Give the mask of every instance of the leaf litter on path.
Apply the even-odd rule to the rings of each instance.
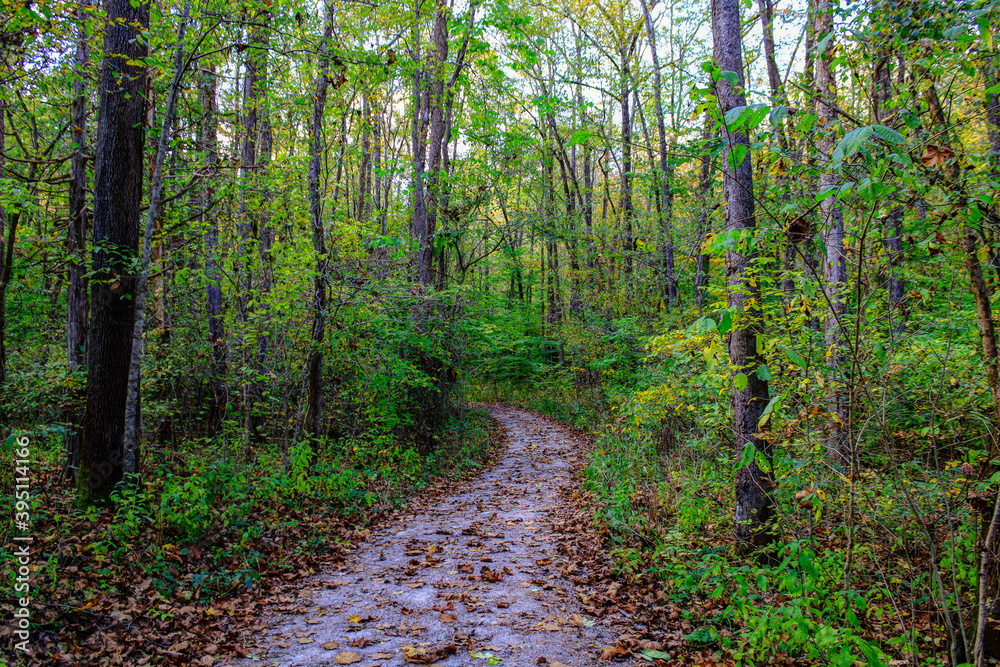
[[[336,655],[336,664],[394,665],[417,664],[479,665],[557,665],[575,667],[595,664],[615,636],[610,617],[581,602],[598,594],[569,580],[572,574],[580,575],[584,567],[559,553],[553,527],[558,520],[556,510],[577,485],[572,473],[579,442],[572,432],[530,412],[503,406],[491,406],[490,413],[507,431],[507,449],[502,459],[459,491],[411,509],[392,524],[375,531],[368,542],[358,546],[339,569],[322,574],[309,582],[310,596],[297,600],[301,613],[271,618],[272,633],[291,637],[307,628],[312,644],[269,643],[263,638],[252,661],[240,663],[292,666],[330,664],[328,646],[349,644],[352,648]]]

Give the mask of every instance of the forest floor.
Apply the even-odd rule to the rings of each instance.
[[[566,548],[567,541],[579,540],[580,482],[574,471],[583,463],[585,443],[569,429],[524,410],[493,405],[489,412],[507,431],[506,451],[497,463],[453,494],[424,505],[415,505],[391,523],[380,527],[337,568],[302,582],[292,613],[270,616],[254,650],[240,665],[329,665],[392,666],[410,664],[588,666],[597,663],[619,634],[613,625],[626,617],[600,608],[597,600],[608,596],[589,587],[604,564],[586,560],[588,549]]]

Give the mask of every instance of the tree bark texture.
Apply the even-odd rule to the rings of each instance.
[[[662,84],[659,59],[656,44],[656,35],[647,0],[640,0],[653,65],[653,88],[659,144],[659,170],[656,174],[660,195],[659,219],[663,243],[661,258],[666,284],[666,300],[668,308],[676,303],[678,297],[675,270],[675,253],[673,235],[673,196],[671,186],[673,173],[669,161],[662,96]]]
[[[127,0],[106,0],[107,22],[104,49],[106,56],[100,82],[100,97],[95,156],[93,243],[91,294],[91,323],[88,354],[88,386],[77,484],[79,504],[84,505],[107,501],[123,473],[123,440],[132,336],[135,314],[135,276],[130,271],[138,250],[140,209],[143,185],[147,72],[145,66],[133,64],[147,57],[147,48],[139,33],[149,26],[149,5],[142,1],[135,6]]]
[[[772,445],[761,436],[759,422],[768,401],[768,382],[759,378],[757,370],[764,361],[757,350],[757,338],[761,325],[761,300],[755,253],[744,246],[726,252],[726,265],[729,309],[734,313],[735,325],[729,335],[729,354],[734,373],[731,397],[734,441],[738,452],[757,453],[745,458],[736,473],[735,487],[736,505],[735,511],[737,547],[740,552],[749,552],[770,542],[773,538],[769,528],[775,513],[773,494],[774,483],[771,471]],[[738,0],[712,0],[712,25],[715,63],[722,72],[735,72],[738,80],[735,86],[723,77],[716,82],[716,93],[722,115],[731,109],[746,103]],[[731,131],[723,123],[723,190],[726,206],[726,231],[754,230],[755,225],[752,172],[748,138],[745,134]]]
[[[313,321],[311,333],[311,347],[308,360],[308,389],[305,422],[305,432],[315,435],[320,434],[322,421],[323,357],[327,305],[327,253],[320,182],[323,151],[323,122],[328,92],[329,49],[334,27],[334,4],[329,0],[327,10],[328,17],[320,49],[321,67],[316,83],[312,116],[310,146],[310,163],[308,175],[308,186],[313,247],[316,255],[316,275],[314,279],[313,310]]]
[[[846,361],[842,349],[841,319],[845,311],[844,292],[847,283],[845,237],[843,211],[836,196],[828,196],[820,204],[822,236],[825,248],[823,274],[828,303],[825,321],[825,340],[829,367],[829,411],[831,416],[827,440],[828,453],[833,460],[846,466],[850,459],[849,424],[849,408],[844,389],[848,378],[843,377]],[[837,143],[836,83],[832,63],[835,39],[826,39],[826,49],[815,58],[817,114],[822,123],[819,145],[820,158],[823,169],[819,178],[819,191],[836,187],[839,177],[830,167],[830,156]],[[815,34],[818,41],[824,40],[833,30],[834,1],[827,1],[819,5],[815,17]]]
[[[210,436],[217,433],[225,417],[228,403],[227,362],[227,349],[223,315],[222,270],[220,258],[218,213],[215,209],[215,190],[213,178],[206,178],[203,182],[201,197],[202,219],[205,231],[206,306],[208,322],[208,339],[212,354],[210,384],[212,395],[207,427]],[[205,156],[205,169],[213,175],[219,167],[217,90],[217,76],[214,64],[206,64],[201,69],[198,83],[203,113],[200,131],[200,143]]]

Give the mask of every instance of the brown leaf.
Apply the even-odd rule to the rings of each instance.
[[[457,620],[457,616],[453,613],[445,613],[443,612],[439,614],[439,621],[443,623],[452,623]]]
[[[335,661],[341,665],[348,665],[356,663],[362,660],[361,656],[355,652],[342,652],[335,657]]]
[[[339,648],[339,643],[335,641],[331,641],[323,644],[322,648],[326,650],[334,650]]]
[[[435,661],[436,656],[424,648],[410,647],[403,647],[402,649],[405,661],[409,663],[422,664],[429,664]]]
[[[613,660],[625,655],[629,652],[624,649],[616,646],[605,646],[602,651],[601,659],[606,660]]]
[[[952,150],[948,148],[931,144],[926,147],[924,152],[919,158],[926,167],[937,167],[946,163],[954,154]]]

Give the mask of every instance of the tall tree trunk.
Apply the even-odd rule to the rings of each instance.
[[[75,370],[81,363],[85,363],[85,350],[87,334],[87,291],[85,251],[87,222],[86,217],[86,139],[87,99],[85,89],[86,70],[89,60],[89,48],[87,38],[87,23],[89,0],[82,0],[77,10],[76,77],[74,81],[74,98],[72,112],[71,142],[74,147],[70,169],[69,217],[67,239],[67,248],[69,271],[67,298],[67,356],[70,370]]]
[[[786,105],[782,82],[775,58],[773,27],[774,10],[772,0],[757,0],[762,29],[765,60],[772,103],[776,105]],[[786,223],[786,243],[782,253],[782,294],[787,305],[794,296],[795,288],[793,274],[795,267],[795,235],[791,233],[791,227],[796,223],[789,219]],[[776,178],[776,188],[783,208],[790,200],[790,186],[788,173],[783,168],[778,170]],[[778,142],[782,155],[780,160],[784,161],[789,150],[789,144],[786,133],[784,121],[780,121],[776,127]]]
[[[586,253],[587,280],[589,296],[593,296],[598,288],[594,243],[593,217],[594,211],[593,199],[594,189],[594,170],[593,149],[588,145],[584,150],[583,168],[584,194],[583,209],[586,239],[585,243]]]
[[[705,113],[702,134],[702,147],[700,157],[700,167],[697,194],[698,217],[696,242],[698,246],[694,282],[696,293],[696,299],[700,315],[703,311],[709,282],[710,255],[703,250],[711,227],[709,223],[711,210],[709,203],[709,193],[712,182],[712,158],[710,154],[709,142],[711,138],[713,121],[711,114]]]
[[[13,249],[16,238],[16,228],[19,215],[15,214],[8,224],[7,208],[0,203],[0,390],[5,386],[7,370],[6,331],[6,293],[12,271]],[[6,178],[6,101],[0,99],[0,178]],[[2,405],[0,403],[0,417],[4,417]]]
[[[773,536],[769,528],[775,513],[773,494],[774,482],[771,470],[773,460],[771,444],[759,434],[761,417],[768,401],[768,382],[759,377],[757,370],[764,362],[757,345],[757,336],[762,324],[761,298],[755,252],[747,250],[726,253],[726,268],[729,290],[728,307],[737,314],[737,324],[729,334],[729,353],[734,372],[731,404],[735,444],[741,455],[741,463],[736,475],[735,486],[736,508],[735,512],[737,548],[742,552],[749,552],[772,541]],[[746,104],[739,7],[738,0],[712,0],[712,24],[715,61],[720,70],[736,73],[738,83],[734,86],[723,78],[716,82],[716,95],[723,115],[733,108]],[[727,231],[753,229],[755,225],[752,172],[748,136],[732,132],[723,124],[724,152],[722,158]],[[737,166],[729,156],[741,146],[745,154]]]
[[[429,284],[424,266],[424,248],[430,242],[427,238],[427,204],[425,189],[427,110],[429,94],[426,73],[421,65],[422,57],[420,26],[421,22],[420,0],[414,0],[414,14],[412,30],[414,70],[412,119],[411,126],[411,152],[412,166],[411,189],[413,200],[413,209],[411,219],[411,236],[416,242],[417,248],[413,263],[413,268],[421,285],[425,286]]]
[[[903,206],[895,205],[885,218],[883,241],[886,250],[887,268],[887,293],[890,311],[891,330],[898,333],[902,330],[904,314],[902,307],[905,293],[905,285],[901,274],[902,248],[902,234]],[[884,125],[889,115],[887,106],[892,97],[892,65],[895,58],[887,48],[880,48],[875,60],[872,78],[872,97],[875,122]],[[887,42],[891,40],[891,35],[882,35],[882,39]]]
[[[630,72],[630,62],[632,47],[635,43],[637,35],[633,35],[624,41],[620,48],[621,63],[620,61],[621,87],[620,93],[622,158],[621,171],[621,191],[623,234],[623,268],[627,284],[632,271],[633,255],[636,249],[635,239],[633,233],[633,208],[631,178],[632,163],[631,144],[632,119],[629,102],[631,81]]]
[[[82,0],[77,9],[77,41],[75,59],[74,99],[72,109],[71,143],[74,147],[70,168],[69,201],[69,218],[67,226],[68,284],[67,293],[67,361],[71,372],[86,362],[86,350],[88,315],[86,265],[85,255],[87,223],[86,194],[86,142],[87,98],[85,89],[86,71],[89,60],[89,47],[87,33],[87,24],[89,0]],[[66,441],[67,457],[66,470],[73,479],[79,464],[79,451],[82,433],[82,417],[77,407],[71,407]]]
[[[215,207],[215,189],[213,176],[217,170],[219,161],[218,142],[217,76],[214,63],[202,67],[198,83],[203,112],[201,127],[201,149],[205,156],[205,167],[210,177],[203,179],[201,198],[202,221],[205,228],[206,282],[206,305],[208,321],[208,339],[211,349],[210,387],[212,394],[212,402],[209,412],[207,429],[210,436],[214,436],[222,425],[228,405],[227,358],[227,349],[223,315],[222,274],[219,243],[219,219]]]
[[[91,293],[92,315],[88,349],[88,383],[83,436],[77,480],[78,502],[82,506],[109,501],[113,488],[123,478],[125,413],[135,311],[135,276],[130,273],[138,250],[140,208],[142,197],[145,136],[144,118],[147,71],[142,63],[149,53],[141,34],[149,27],[149,6],[142,0],[133,5],[129,0],[106,0],[104,7],[108,17],[104,48],[105,57],[100,86],[100,97],[95,156],[93,246]]]
[[[317,436],[321,432],[322,414],[322,398],[323,346],[325,335],[326,313],[328,307],[326,278],[327,268],[327,252],[323,219],[322,195],[320,187],[320,177],[323,151],[323,122],[328,92],[329,50],[334,28],[334,5],[332,0],[327,1],[327,21],[320,49],[321,68],[316,80],[311,128],[310,151],[310,163],[308,175],[308,185],[313,246],[316,257],[316,275],[314,279],[313,320],[311,335],[311,347],[308,360],[308,390],[305,426],[306,432]]]
[[[660,206],[658,212],[663,244],[661,259],[666,283],[666,301],[668,308],[677,302],[677,283],[675,273],[675,254],[672,228],[673,198],[671,186],[672,174],[667,147],[664,113],[662,101],[662,90],[661,75],[654,28],[647,0],[640,0],[648,39],[650,46],[654,77],[654,97],[659,144],[659,170],[657,174],[657,182],[660,189]]]
[[[174,71],[156,150],[150,195],[140,260],[140,269],[135,288],[135,318],[132,335],[123,438],[123,473],[134,478],[140,475],[140,451],[141,433],[140,392],[141,367],[146,300],[154,229],[162,212],[164,184],[163,173],[166,154],[170,150],[172,129],[176,106],[184,71],[184,43],[191,1],[186,0],[178,32],[174,62]]]
[[[822,222],[822,236],[826,251],[823,263],[823,273],[828,302],[825,324],[826,357],[830,366],[829,385],[829,411],[831,415],[827,444],[829,455],[836,461],[846,466],[850,463],[851,447],[849,435],[849,407],[844,388],[849,379],[844,376],[846,368],[841,329],[845,307],[843,299],[847,281],[844,221],[842,208],[836,195],[821,200],[820,207]],[[817,113],[822,122],[819,150],[823,160],[823,169],[819,178],[820,192],[834,187],[838,184],[838,175],[830,168],[830,156],[837,143],[836,81],[832,67],[834,39],[826,37],[832,32],[835,0],[826,0],[818,7],[815,18],[815,35],[817,40],[826,40],[827,46],[816,58]]]
[[[359,193],[356,217],[359,223],[364,226],[369,217],[372,203],[371,198],[372,155],[371,145],[372,123],[372,116],[367,92],[362,92],[362,112],[361,116],[362,128],[361,149],[362,147],[361,161],[359,169]]]
[[[237,271],[237,298],[238,312],[243,331],[243,364],[255,377],[260,370],[260,347],[266,335],[258,330],[251,309],[259,307],[258,299],[250,299],[256,293],[253,275],[254,265],[252,248],[255,232],[259,231],[255,216],[260,203],[256,195],[258,150],[261,137],[261,102],[265,94],[263,89],[266,58],[266,34],[263,26],[255,25],[250,28],[249,44],[243,64],[245,69],[243,82],[239,177],[241,186],[238,229],[237,257],[239,264]],[[248,448],[251,438],[259,439],[261,387],[256,379],[247,376],[243,381],[244,449]],[[252,350],[249,342],[258,336],[256,351]],[[266,11],[255,15],[255,23],[262,21]]]

